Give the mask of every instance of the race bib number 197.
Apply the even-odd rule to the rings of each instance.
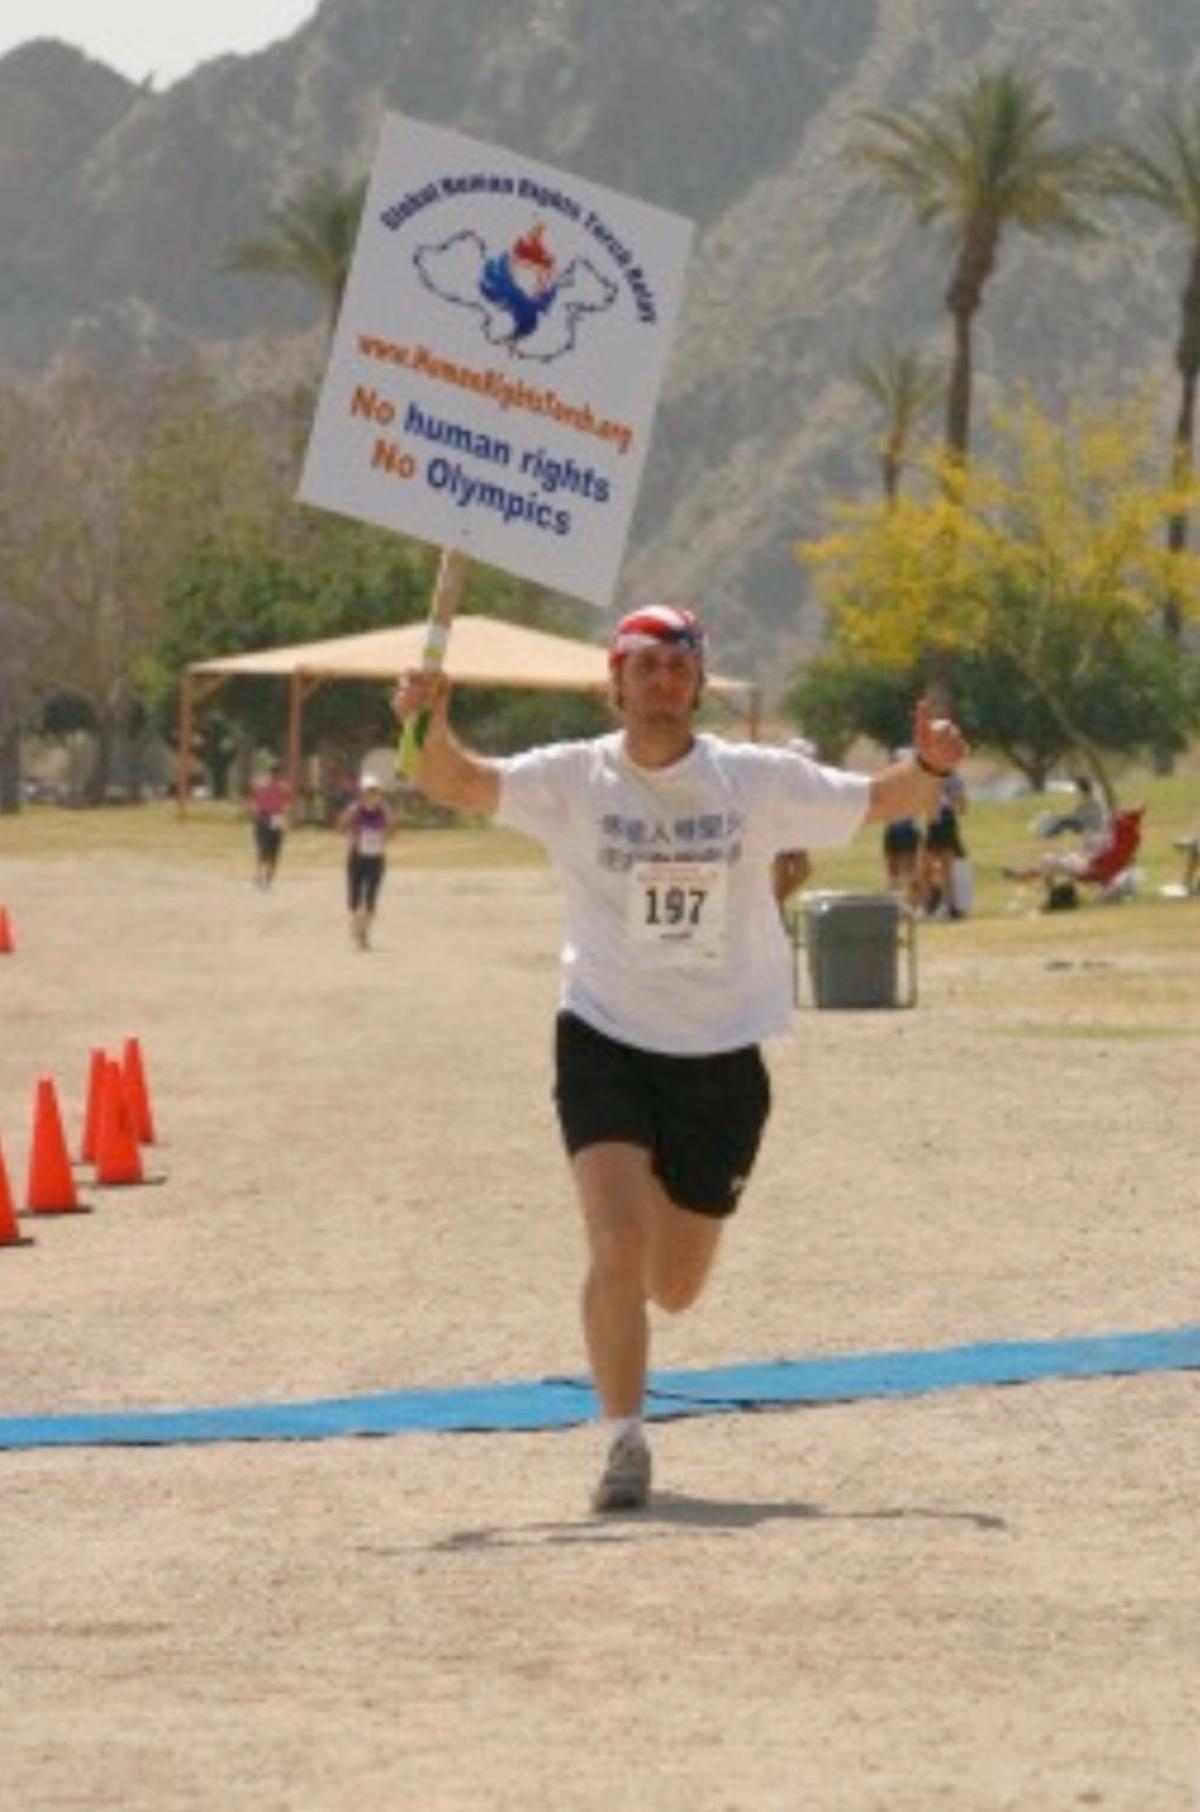
[[[635,864],[629,872],[628,932],[639,948],[657,950],[666,960],[688,966],[709,964],[722,958],[725,940],[729,873],[725,864],[707,862],[649,861]]]

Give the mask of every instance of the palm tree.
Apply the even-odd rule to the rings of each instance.
[[[916,350],[898,348],[888,341],[872,352],[858,355],[851,361],[851,374],[869,398],[878,406],[885,420],[880,458],[884,495],[889,507],[895,506],[910,439],[920,419],[945,401],[946,385],[941,370]]]
[[[324,300],[330,332],[335,322],[346,283],[365,196],[365,179],[344,187],[332,171],[325,169],[313,174],[291,198],[267,215],[272,228],[271,234],[233,244],[221,262],[222,271],[245,272],[297,281]]]
[[[1174,433],[1174,474],[1181,487],[1187,487],[1194,471],[1197,383],[1200,376],[1200,94],[1187,106],[1183,104],[1159,114],[1149,149],[1117,143],[1111,147],[1110,190],[1149,204],[1187,237],[1190,267],[1181,296],[1180,330],[1175,355],[1181,382],[1179,410]],[[1188,541],[1188,515],[1182,510],[1168,521],[1168,544],[1172,552],[1182,553]],[[1177,637],[1181,629],[1178,601],[1171,599],[1164,608],[1164,627]]]
[[[937,95],[925,110],[873,111],[863,116],[877,135],[854,145],[853,156],[875,173],[879,188],[908,202],[921,225],[945,224],[956,259],[945,300],[954,326],[954,355],[947,401],[946,446],[950,458],[964,460],[969,446],[972,366],[972,323],[996,264],[1002,235],[1009,226],[1042,238],[1089,235],[1098,230],[1079,205],[1083,197],[1099,189],[1099,153],[1096,144],[1051,142],[1052,104],[1040,98],[1037,81],[1017,68],[1008,67]]]

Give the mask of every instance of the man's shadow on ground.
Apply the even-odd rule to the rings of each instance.
[[[773,1522],[878,1522],[929,1521],[965,1525],[981,1533],[1006,1533],[1009,1526],[1003,1517],[983,1512],[903,1505],[878,1509],[836,1510],[812,1503],[792,1501],[770,1502],[728,1501],[660,1491],[654,1495],[648,1508],[634,1512],[583,1516],[577,1521],[474,1528],[458,1531],[430,1545],[425,1551],[437,1553],[465,1553],[525,1546],[609,1542],[616,1540],[663,1540],[681,1533],[731,1537]]]

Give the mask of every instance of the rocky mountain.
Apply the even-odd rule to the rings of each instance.
[[[1177,0],[863,0],[326,0],[295,36],[255,56],[220,58],[162,93],[135,85],[62,45],[39,40],[0,59],[0,367],[37,370],[72,343],[106,360],[177,358],[202,345],[245,382],[320,365],[317,307],[288,286],[219,272],[221,254],[321,165],[355,177],[369,167],[380,114],[388,107],[471,133],[692,216],[700,229],[627,567],[629,581],[694,597],[716,624],[722,661],[771,679],[815,630],[791,546],[820,522],[829,497],[873,483],[872,420],[847,370],[854,352],[882,338],[948,349],[945,243],[878,198],[845,153],[864,109],[907,105],[982,68],[1014,60],[1042,74],[1065,135],[1144,132],[1157,106],[1200,78],[1195,7]],[[1028,377],[1048,399],[1109,390],[1132,374],[1151,374],[1172,402],[1172,352],[1186,250],[1156,218],[1113,207],[1110,234],[1080,248],[1007,238],[978,323],[980,407]]]

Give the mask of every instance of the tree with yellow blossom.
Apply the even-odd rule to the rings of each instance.
[[[1103,408],[1079,403],[1056,421],[1027,394],[994,422],[994,453],[967,466],[952,460],[930,470],[925,495],[903,496],[887,511],[876,505],[845,510],[834,532],[798,550],[816,569],[835,663],[897,675],[952,671],[957,707],[977,738],[1019,758],[1021,717],[1050,727],[1062,751],[1071,751],[1089,768],[1111,803],[1114,794],[1105,755],[1184,738],[1197,708],[1185,662],[1149,646],[1161,598],[1169,585],[1185,615],[1200,615],[1200,559],[1168,550],[1163,541],[1163,523],[1194,501],[1195,488],[1162,481],[1152,409],[1143,395]],[[997,694],[996,673],[1009,676]]]

